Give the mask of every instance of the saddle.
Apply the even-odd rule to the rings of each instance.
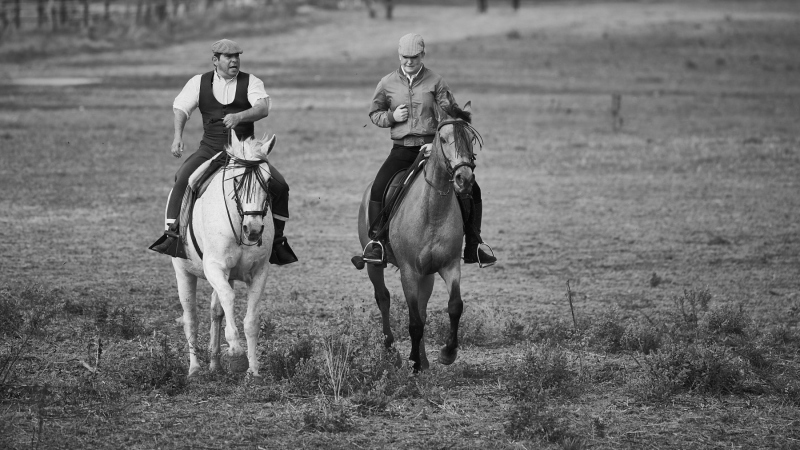
[[[194,234],[194,230],[191,225],[194,205],[206,190],[215,174],[227,164],[228,160],[226,152],[219,152],[212,158],[202,164],[190,175],[187,188],[183,196],[179,218],[180,238],[184,247],[188,245],[189,234],[191,235],[193,246],[199,257],[203,259],[203,253],[199,247],[197,240]]]
[[[381,212],[374,222],[370,224],[370,230],[375,230],[372,236],[368,236],[372,239],[385,241],[387,250],[387,255],[391,253],[391,246],[388,235],[388,229],[391,221],[405,196],[409,187],[419,174],[423,172],[424,166],[428,160],[421,151],[417,158],[408,169],[401,169],[393,175],[384,191],[382,198],[382,208]],[[458,195],[459,205],[464,223],[465,229],[468,225],[468,221],[471,211],[472,197],[469,195]]]

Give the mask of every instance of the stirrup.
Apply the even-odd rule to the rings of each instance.
[[[487,244],[481,241],[478,245],[476,252],[476,258],[478,261],[479,268],[483,268],[493,266],[496,262],[496,258],[491,247]],[[480,258],[480,252],[481,246],[485,246],[488,249],[491,256],[495,258],[495,261],[486,263],[482,262]]]
[[[365,263],[382,265],[385,261],[386,256],[385,252],[385,248],[383,244],[379,241],[375,240],[370,240],[363,249],[362,254],[362,258]],[[381,259],[367,258],[364,256],[368,248],[371,248],[371,244],[379,244],[381,251]]]

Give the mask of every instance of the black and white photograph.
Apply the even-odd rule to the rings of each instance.
[[[800,2],[795,0],[0,0],[0,243],[0,449],[50,449],[800,449]]]

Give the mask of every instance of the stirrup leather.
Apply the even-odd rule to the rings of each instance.
[[[485,246],[489,251],[492,257],[495,257],[493,251],[489,245],[484,242],[480,242],[476,251],[476,259],[478,260],[478,264],[479,268],[483,268],[493,266],[496,262],[496,257],[494,262],[483,263],[480,258],[480,252],[481,246]]]
[[[385,251],[385,247],[380,241],[376,240],[370,240],[363,249],[362,254],[362,258],[364,262],[374,264],[384,264],[386,256]],[[367,258],[365,256],[367,249],[371,248],[371,244],[378,244],[381,250],[381,259]]]

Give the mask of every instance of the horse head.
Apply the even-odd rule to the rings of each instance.
[[[439,123],[436,136],[434,140],[432,153],[436,152],[440,153],[445,167],[455,190],[459,194],[470,194],[474,181],[475,156],[474,149],[475,144],[482,145],[482,139],[480,135],[471,125],[471,103],[467,102],[462,110],[455,103],[447,110],[437,107],[437,119]]]
[[[275,135],[268,139],[266,133],[260,141],[252,137],[240,142],[235,132],[231,132],[231,143],[226,149],[229,156],[226,179],[233,179],[233,196],[241,221],[241,238],[250,242],[260,242],[261,236],[264,229],[264,220],[269,208],[268,182],[271,176],[268,164],[268,156],[277,141]]]

